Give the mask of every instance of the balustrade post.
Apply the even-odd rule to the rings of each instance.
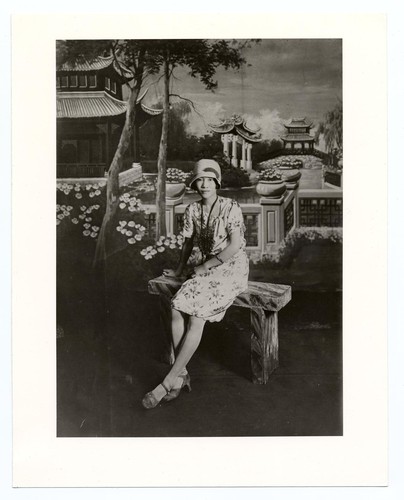
[[[260,197],[261,213],[261,253],[268,255],[277,255],[280,245],[284,238],[284,205],[287,192],[279,198]]]

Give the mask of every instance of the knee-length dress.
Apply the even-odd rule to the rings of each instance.
[[[213,232],[213,245],[209,256],[202,260],[207,260],[227,247],[230,241],[230,234],[239,227],[241,235],[241,247],[233,256],[222,264],[212,268],[205,274],[196,276],[185,281],[172,300],[172,307],[187,314],[201,318],[211,322],[216,322],[221,320],[236,297],[248,288],[249,261],[245,250],[246,244],[244,236],[245,228],[241,208],[237,202],[228,198],[219,196],[217,201],[219,206],[218,214],[208,222]],[[184,215],[183,237],[188,238],[194,237],[194,241],[198,246],[198,241],[201,231],[201,217],[205,228],[208,221],[208,214],[204,213],[201,202],[197,201],[187,206]]]

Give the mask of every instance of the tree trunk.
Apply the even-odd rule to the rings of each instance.
[[[132,90],[128,101],[128,105],[125,122],[117,148],[108,171],[106,201],[106,210],[97,240],[97,244],[93,264],[94,267],[104,262],[108,255],[108,236],[110,233],[110,225],[116,212],[119,202],[119,174],[122,169],[124,155],[130,144],[133,132],[134,125],[136,118],[136,103],[139,93],[139,89],[136,85]]]
[[[169,72],[169,68],[168,55],[164,62],[164,85],[163,106],[162,127],[157,167],[158,167],[158,174],[156,196],[156,241],[161,236],[166,236],[166,221],[165,217],[166,205],[165,201],[166,191],[166,170],[167,148],[168,127],[169,111],[169,81],[170,77]]]

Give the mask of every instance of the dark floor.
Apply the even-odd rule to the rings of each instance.
[[[249,320],[248,311],[231,307],[222,323],[208,325],[198,350],[188,367],[191,376],[192,392],[183,392],[177,400],[147,412],[140,404],[143,394],[159,383],[168,369],[167,365],[160,361],[165,339],[158,317],[158,298],[129,290],[115,290],[109,297],[109,316],[104,333],[99,335],[99,325],[95,330],[91,312],[85,300],[74,301],[70,295],[69,306],[74,315],[67,310],[59,312],[60,325],[63,329],[58,338],[58,436],[99,436],[128,437],[173,436],[321,436],[342,434],[342,297],[340,292],[294,292],[292,300],[279,314],[279,367],[266,385],[255,385],[251,382]]]

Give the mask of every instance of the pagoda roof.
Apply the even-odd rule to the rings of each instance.
[[[119,100],[111,96],[106,91],[97,91],[93,92],[57,92],[57,118],[93,118],[117,116],[126,112],[128,102]],[[141,102],[146,93],[145,91],[142,96],[137,100],[137,104],[142,112],[142,114],[149,115],[140,120],[145,121],[152,116],[158,115],[162,113],[163,109],[154,109],[145,105]]]
[[[288,128],[291,127],[299,127],[303,128],[310,127],[310,129],[313,125],[313,123],[309,121],[306,117],[302,118],[293,118],[289,121],[290,122],[283,125]]]
[[[77,72],[80,71],[84,72],[93,71],[98,71],[106,68],[112,66],[116,73],[122,77],[129,80],[134,78],[133,72],[126,66],[120,62],[118,63],[116,59],[112,54],[111,56],[105,57],[99,56],[92,60],[88,60],[82,57],[79,61],[71,62],[65,62],[58,67],[57,71]]]
[[[292,133],[281,136],[282,141],[283,140],[300,142],[298,141],[313,141],[314,139],[315,138],[308,133],[295,134]]]
[[[260,128],[256,129],[252,129],[247,126],[245,119],[238,115],[234,115],[230,118],[222,120],[219,124],[209,124],[209,127],[215,132],[223,134],[227,134],[230,133],[238,135],[244,139],[249,142],[259,142],[262,140],[260,132]]]

